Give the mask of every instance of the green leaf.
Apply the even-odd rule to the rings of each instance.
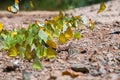
[[[35,58],[33,62],[33,68],[37,70],[41,70],[42,68],[42,66],[38,58]]]

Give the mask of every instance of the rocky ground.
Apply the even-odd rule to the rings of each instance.
[[[94,5],[86,7],[78,8],[64,12],[68,15],[77,15],[86,16],[86,17],[91,19],[96,22],[95,29],[92,31],[86,28],[82,31],[83,38],[79,40],[71,40],[66,43],[66,44],[62,45],[58,45],[58,49],[57,57],[53,59],[49,60],[40,60],[43,65],[43,70],[39,71],[33,70],[32,67],[32,62],[33,61],[29,62],[18,57],[16,58],[12,58],[8,57],[6,52],[0,52],[0,80],[120,80],[120,0],[112,0],[106,3],[107,8],[106,9],[103,13],[97,14],[97,11],[99,7],[99,4]],[[19,26],[26,27],[29,23],[33,23],[36,21],[34,20],[44,21],[44,19],[53,17],[54,16],[59,13],[57,11],[55,12],[42,11],[30,12],[20,12],[17,14],[12,14],[8,12],[4,11],[0,11],[0,22],[4,23],[4,28],[9,30],[11,29],[21,27]],[[19,67],[15,69],[12,67],[13,65],[12,63],[16,61],[17,59],[19,62]]]

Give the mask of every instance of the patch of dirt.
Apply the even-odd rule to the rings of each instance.
[[[41,62],[43,65],[43,70],[41,71],[36,71],[32,69],[32,61],[30,62],[27,61],[18,57],[13,59],[13,58],[8,57],[6,52],[0,52],[0,80],[120,80],[120,0],[112,0],[106,3],[107,8],[106,9],[103,13],[97,14],[96,14],[99,7],[99,4],[94,5],[86,7],[74,9],[74,10],[65,11],[66,14],[71,16],[72,15],[80,15],[85,16],[92,19],[92,20],[96,21],[95,29],[92,31],[88,29],[85,28],[82,32],[83,36],[84,37],[79,40],[71,40],[66,43],[66,44],[62,45],[58,45],[58,50],[57,57],[53,59],[49,60],[42,60]],[[5,11],[1,11],[0,14],[0,22],[4,22],[4,28],[9,30],[15,28],[21,27],[25,27],[30,23],[34,23],[35,21],[36,20],[43,21],[47,18],[50,18],[58,14],[58,12],[39,11],[35,12],[20,12],[16,14],[15,15]],[[19,62],[19,67],[15,68],[15,70],[12,64],[12,63],[16,61],[17,59]]]

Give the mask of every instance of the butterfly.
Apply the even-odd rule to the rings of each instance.
[[[19,4],[17,3],[13,3],[15,4],[11,6],[7,6],[9,7],[7,8],[9,12],[11,12],[15,14],[19,11]]]
[[[106,6],[104,3],[105,2],[101,2],[99,10],[98,10],[97,14],[103,12],[105,10]]]

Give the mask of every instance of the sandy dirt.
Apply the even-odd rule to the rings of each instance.
[[[106,3],[107,8],[106,9],[103,13],[97,14],[97,11],[99,7],[99,4],[89,6],[85,7],[77,8],[73,10],[65,11],[64,13],[71,16],[74,15],[78,15],[85,16],[90,19],[97,22],[96,23],[94,30],[92,31],[86,28],[81,32],[83,36],[83,38],[79,40],[71,40],[66,43],[66,44],[62,45],[58,45],[58,49],[57,57],[53,59],[49,60],[42,60],[41,62],[43,65],[43,70],[39,71],[33,70],[32,65],[32,61],[30,62],[27,61],[18,57],[16,58],[12,58],[8,57],[6,52],[0,52],[0,80],[120,80],[120,0],[112,0]],[[46,19],[52,18],[54,16],[58,14],[58,12],[42,11],[22,12],[17,13],[19,14],[13,14],[6,11],[0,11],[0,22],[4,23],[4,28],[10,30],[14,28],[22,27],[26,27],[30,23],[34,23],[36,20],[43,21]],[[12,63],[16,61],[17,59],[19,62],[19,67],[10,71],[8,70],[12,67],[8,67],[14,65]]]

